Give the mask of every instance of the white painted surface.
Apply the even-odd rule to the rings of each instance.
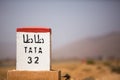
[[[17,59],[16,66],[16,70],[37,70],[35,71],[40,70],[44,70],[49,71],[50,69],[50,32],[37,33],[33,32],[17,32]],[[38,35],[39,35],[39,39],[44,39],[44,42],[45,43],[36,43],[35,41],[35,37],[34,37],[35,35],[37,40],[38,39]],[[28,42],[26,43],[23,42],[28,40],[26,39],[28,38],[29,40],[29,44]],[[43,53],[39,52],[39,47],[41,52],[42,50],[42,52]],[[23,40],[23,34],[25,38]],[[28,37],[26,36],[27,34],[28,36]],[[43,40],[39,40],[42,41],[43,41]],[[26,47],[28,48],[25,48]]]

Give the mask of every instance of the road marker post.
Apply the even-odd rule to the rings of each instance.
[[[55,71],[51,70],[51,30],[50,28],[38,27],[24,27],[22,28],[17,28],[16,31],[16,43],[17,49],[16,54],[17,52],[16,57],[16,70],[9,70],[7,76],[7,80],[60,80],[60,78],[61,72],[59,71]]]

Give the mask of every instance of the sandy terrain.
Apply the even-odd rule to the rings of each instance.
[[[97,61],[93,64],[94,63],[90,63],[90,64],[86,62],[82,62],[78,60],[76,61],[56,61],[52,63],[52,69],[57,70],[61,70],[61,74],[62,72],[61,76],[64,76],[65,74],[69,74],[71,78],[69,79],[72,80],[120,80],[120,73],[117,73],[113,71],[112,72],[109,64],[104,64],[103,62]],[[15,66],[1,66],[0,69],[0,80],[6,80],[7,74],[7,70],[15,69]],[[60,79],[65,80],[65,78],[63,77]]]

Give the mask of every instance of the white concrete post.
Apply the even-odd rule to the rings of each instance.
[[[16,51],[17,53],[16,58],[17,56],[16,66],[16,70],[27,70],[34,71],[32,70],[39,71],[50,71],[50,56],[51,52],[50,54],[51,50],[51,30],[50,28],[34,27],[25,27],[21,28],[17,28],[17,36],[16,34],[17,38],[16,40],[17,44],[16,42],[17,46],[17,51]]]

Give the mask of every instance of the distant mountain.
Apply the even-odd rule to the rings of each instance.
[[[120,32],[116,33],[118,32],[114,32],[106,35],[95,37],[85,39],[81,40],[78,40],[67,45],[65,45],[57,49],[52,51],[53,52],[52,55],[52,59],[66,59],[75,58],[73,59],[78,58],[86,58],[90,57],[95,58],[100,56],[107,57],[111,56],[118,57],[120,58]],[[0,59],[11,59],[9,58],[15,59],[16,57],[16,45],[15,43],[17,42],[10,42],[6,43],[0,43]]]
[[[116,57],[120,57],[120,35],[119,31],[118,33],[116,32],[115,32],[105,35],[97,37],[89,38],[83,40],[79,40],[75,42],[69,44],[55,50],[54,50],[52,55],[53,59],[62,59],[77,58],[95,58],[100,56],[105,57],[110,57],[108,56]]]

